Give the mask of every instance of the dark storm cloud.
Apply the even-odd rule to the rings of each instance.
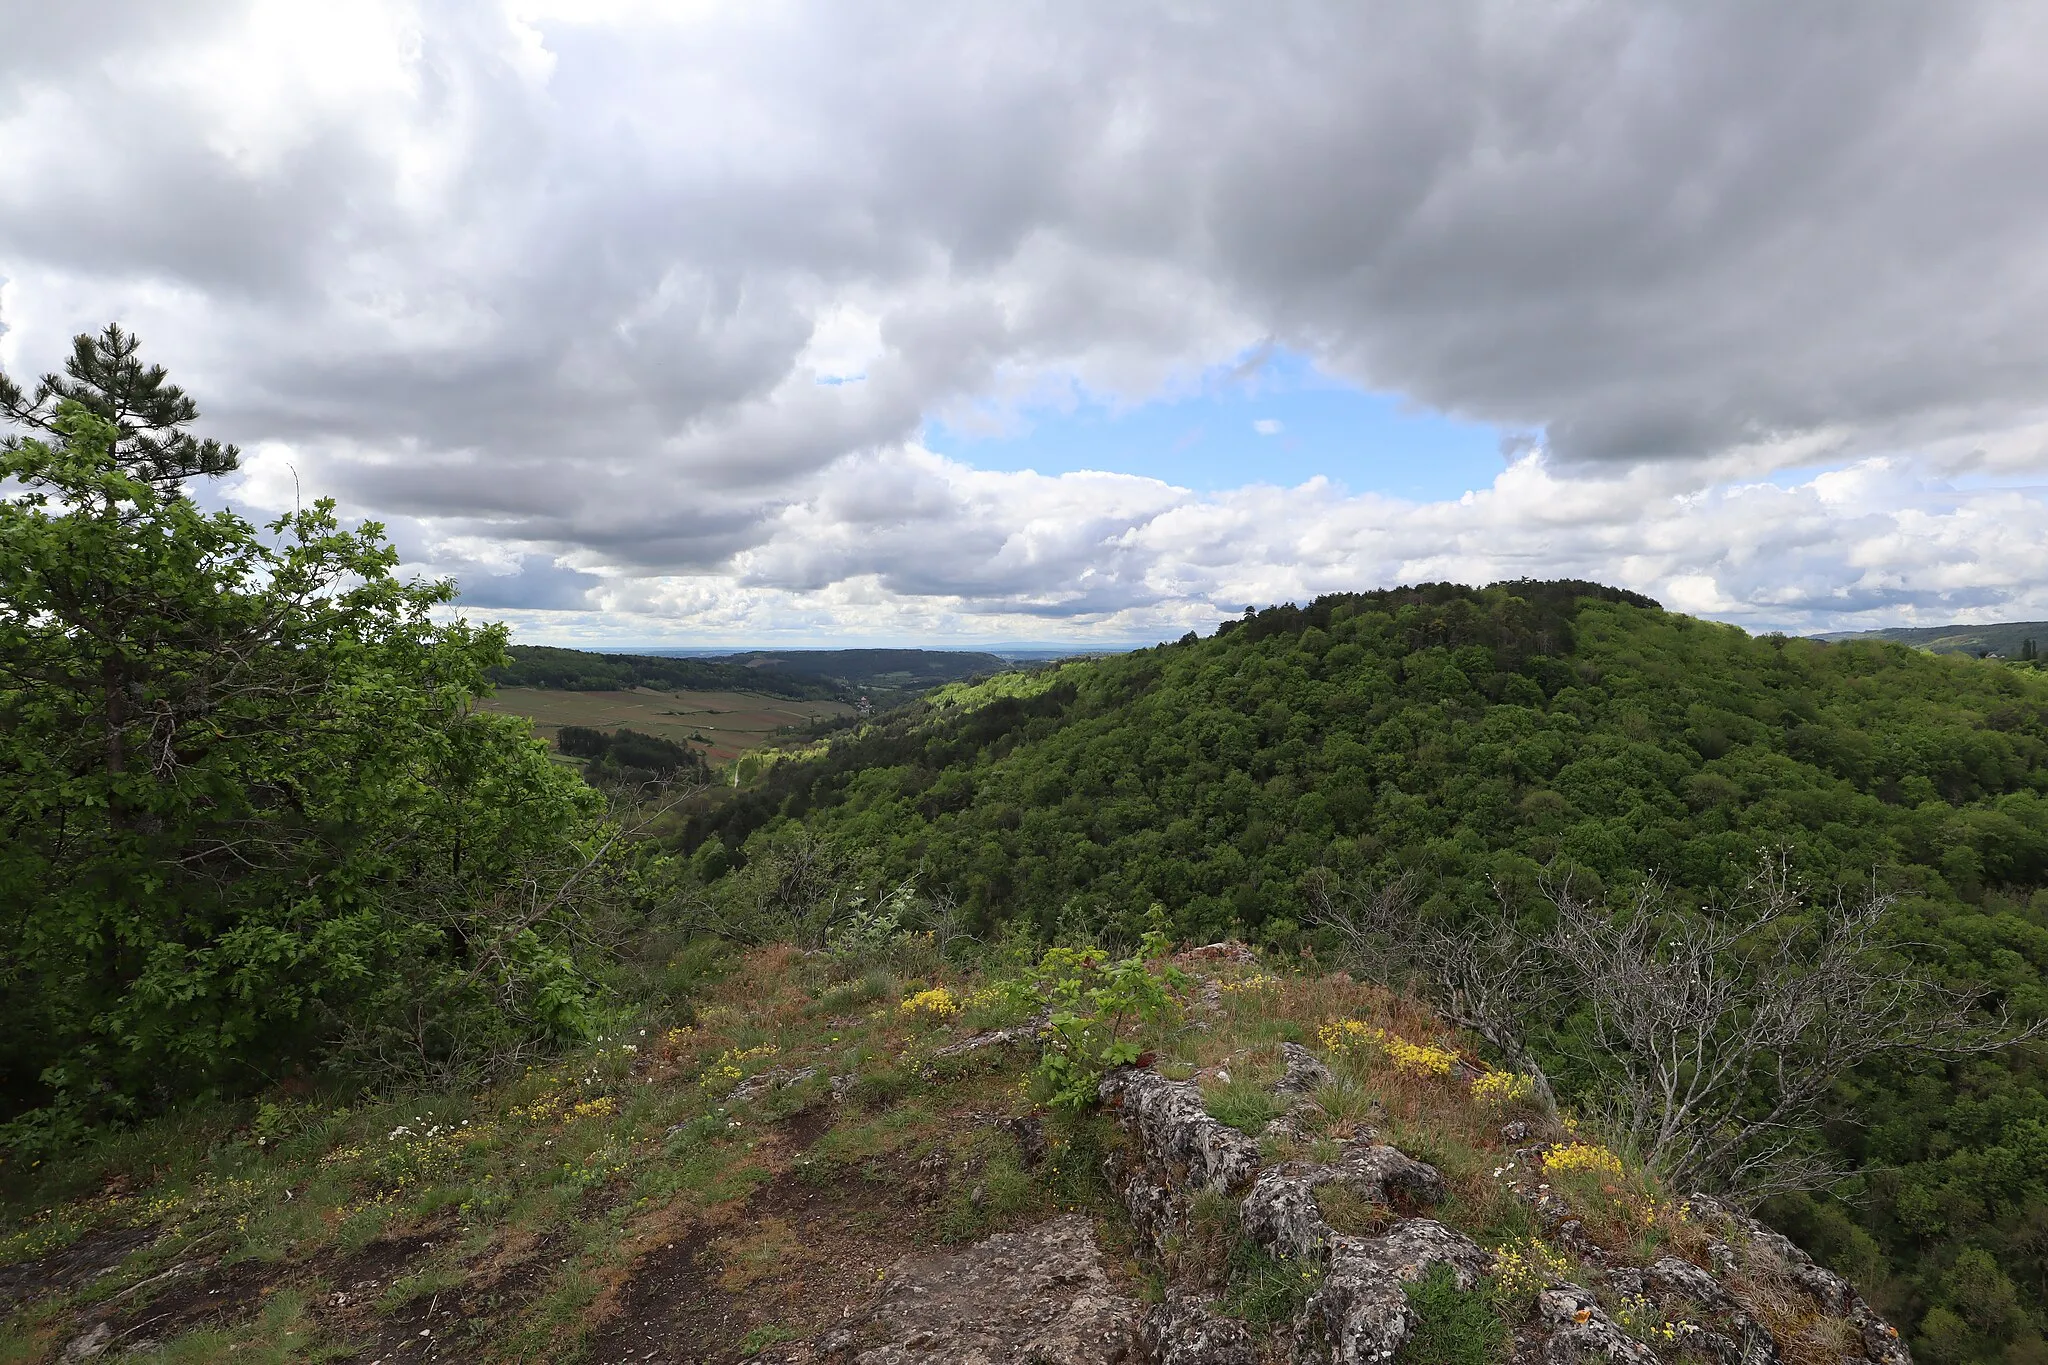
[[[127,22],[85,23],[78,7],[0,0],[0,261],[11,367],[47,365],[69,332],[121,315],[202,392],[217,428],[248,446],[285,442],[315,485],[343,489],[354,506],[643,574],[707,572],[752,549],[734,580],[809,590],[868,573],[888,591],[1042,608],[1051,584],[1075,612],[1172,598],[1141,533],[1165,504],[1033,535],[1003,509],[865,459],[909,440],[932,412],[1012,401],[1050,373],[1128,397],[1262,345],[1305,351],[1353,379],[1462,416],[1540,432],[1559,465],[1713,459],[1755,445],[1755,465],[1854,455],[1908,441],[1994,440],[2047,407],[2048,17],[2023,5],[1515,4],[745,7],[681,24],[631,10],[604,24],[535,19],[530,33],[483,6],[316,11],[333,30],[294,47],[298,6],[134,6]],[[868,502],[909,499],[892,522],[821,470],[866,469]],[[837,359],[817,349],[839,315],[867,342]]]

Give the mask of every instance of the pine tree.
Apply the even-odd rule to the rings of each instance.
[[[77,334],[63,374],[45,373],[31,395],[0,372],[0,410],[19,425],[54,434],[58,408],[66,401],[75,402],[116,429],[113,458],[128,473],[171,493],[184,478],[227,473],[238,467],[239,448],[216,440],[196,438],[182,428],[200,416],[192,399],[177,385],[167,383],[167,372],[160,364],[144,367],[137,357],[140,339],[111,323],[98,334]],[[23,437],[12,435],[0,437],[0,450],[17,450]]]

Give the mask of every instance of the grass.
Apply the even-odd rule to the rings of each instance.
[[[739,1348],[742,1358],[752,1358],[771,1345],[803,1339],[804,1333],[799,1330],[778,1324],[769,1324],[751,1328],[742,1339]]]
[[[1388,1205],[1364,1197],[1350,1187],[1338,1182],[1330,1182],[1318,1187],[1315,1195],[1318,1208],[1326,1223],[1337,1233],[1363,1237],[1376,1235],[1385,1231],[1397,1216]]]
[[[1285,1113],[1285,1105],[1266,1087],[1250,1077],[1204,1088],[1204,1104],[1210,1116],[1250,1136],[1258,1136],[1269,1122]]]
[[[196,1104],[27,1171],[0,1166],[0,1266],[68,1247],[109,1246],[109,1273],[0,1318],[0,1365],[53,1360],[80,1315],[179,1261],[201,1259],[247,1275],[228,1321],[197,1321],[162,1347],[161,1360],[317,1360],[355,1350],[434,1305],[458,1304],[463,1358],[487,1363],[577,1357],[626,1316],[672,1315],[667,1331],[732,1355],[812,1332],[870,1293],[874,1273],[908,1251],[967,1242],[1070,1210],[1086,1211],[1130,1292],[1171,1279],[1202,1286],[1269,1341],[1319,1283],[1317,1267],[1270,1257],[1243,1237],[1233,1202],[1204,1194],[1158,1264],[1143,1259],[1104,1169],[1121,1136],[1108,1115],[1050,1112],[1035,1104],[1028,1048],[987,1048],[933,1067],[931,1053],[954,1037],[1028,1016],[1031,1001],[931,955],[855,963],[775,946],[746,953],[650,934],[616,987],[630,1001],[601,1040],[478,1092],[359,1097],[293,1084],[240,1104]],[[1340,1233],[1371,1237],[1400,1216],[1429,1213],[1490,1247],[1529,1248],[1537,1227],[1514,1185],[1548,1178],[1516,1165],[1501,1120],[1458,1076],[1405,1073],[1383,1047],[1329,1045],[1322,1028],[1338,1018],[1439,1048],[1457,1044],[1435,1021],[1384,992],[1324,975],[1223,967],[1249,981],[1207,1019],[1175,1015],[1137,1037],[1168,1076],[1200,1076],[1209,1113],[1255,1136],[1279,1113],[1280,1040],[1303,1039],[1336,1073],[1303,1116],[1306,1136],[1271,1155],[1336,1161],[1343,1142],[1373,1131],[1442,1172],[1449,1195],[1433,1209],[1375,1203],[1333,1183],[1316,1194],[1325,1219]],[[1640,1169],[1566,1171],[1550,1182],[1613,1259],[1637,1265],[1667,1249],[1699,1259],[1707,1235]],[[1479,1365],[1498,1359],[1500,1305],[1426,1278],[1411,1289],[1423,1326],[1404,1360]],[[1766,1266],[1736,1288],[1810,1357],[1828,1349],[1829,1322],[1800,1320]],[[973,1006],[952,1021],[908,1019],[895,1005],[908,990],[940,986]],[[727,1099],[739,1075],[813,1073],[741,1103]],[[1028,1114],[1043,1126],[1030,1153],[1000,1120]],[[376,1283],[357,1308],[331,1310],[329,1296],[362,1280]],[[118,1240],[143,1228],[158,1240],[140,1253]],[[1549,1140],[1566,1136],[1556,1122],[1525,1114]],[[706,1303],[723,1316],[688,1318]]]
[[[1438,1264],[1417,1280],[1403,1286],[1416,1317],[1415,1329],[1396,1357],[1398,1365],[1493,1365],[1507,1358],[1514,1344],[1511,1332],[1495,1308],[1484,1284],[1471,1291],[1461,1291],[1449,1266]]]
[[[155,1249],[127,1257],[87,1288],[18,1308],[0,1321],[0,1361],[41,1360],[64,1341],[60,1320],[198,1252],[227,1265],[260,1261],[266,1295],[239,1327],[195,1329],[164,1349],[195,1360],[235,1347],[235,1359],[269,1359],[251,1343],[289,1339],[289,1359],[311,1359],[308,1329],[281,1324],[275,1305],[350,1276],[348,1265],[406,1248],[360,1316],[331,1334],[345,1345],[377,1330],[374,1321],[474,1291],[496,1309],[476,1314],[471,1358],[486,1361],[563,1355],[609,1318],[645,1247],[672,1242],[676,1229],[736,1219],[791,1174],[891,1188],[914,1161],[961,1133],[991,1135],[957,1115],[1024,1108],[1019,1087],[1028,1059],[997,1050],[948,1075],[921,1079],[914,1053],[946,1036],[912,1027],[888,1008],[902,988],[890,968],[857,969],[772,948],[741,957],[697,943],[667,942],[657,952],[667,979],[639,1016],[595,1044],[483,1092],[359,1098],[282,1089],[246,1104],[197,1105],[32,1170],[0,1169],[0,1265],[147,1227],[160,1235]],[[1077,1172],[1069,1147],[1031,1171],[1001,1137],[964,1155],[979,1163],[978,1178],[901,1217],[869,1220],[903,1247],[918,1238],[964,1237],[1101,1195],[1099,1170]],[[769,1279],[806,1245],[804,1228],[767,1217],[757,1237],[731,1239],[725,1270],[738,1295]],[[813,1068],[813,1079],[735,1105],[697,1080],[726,1054],[773,1047],[740,1070]],[[864,1078],[851,1104],[834,1104],[827,1080],[851,1072]],[[818,1132],[801,1153],[783,1128],[806,1124]],[[1100,1168],[1101,1146],[1090,1131],[1081,1164]]]
[[[1240,1235],[1231,1246],[1228,1255],[1228,1281],[1217,1306],[1224,1314],[1244,1320],[1253,1329],[1268,1332],[1290,1323],[1321,1282],[1321,1267],[1317,1264],[1275,1257]]]

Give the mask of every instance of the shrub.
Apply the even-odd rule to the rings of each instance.
[[[1514,1317],[1524,1317],[1533,1310],[1537,1295],[1544,1289],[1571,1278],[1572,1268],[1569,1259],[1537,1237],[1503,1247],[1497,1251],[1489,1292],[1500,1311]]]
[[[1418,1044],[1354,1018],[1328,1022],[1318,1029],[1318,1041],[1325,1050],[1340,1055],[1379,1053],[1402,1074],[1427,1077],[1448,1075],[1458,1060],[1457,1053],[1432,1045]]]
[[[1587,1173],[1612,1178],[1620,1178],[1624,1171],[1619,1157],[1605,1146],[1577,1141],[1545,1150],[1542,1160],[1545,1172],[1553,1175],[1579,1173]]]
[[[1534,1095],[1534,1081],[1532,1077],[1515,1073],[1489,1071],[1475,1078],[1470,1088],[1474,1101],[1489,1108],[1504,1109],[1529,1101]]]
[[[1078,1111],[1096,1102],[1098,1081],[1110,1067],[1135,1062],[1141,1049],[1124,1031],[1131,1025],[1159,1020],[1175,1006],[1168,987],[1186,983],[1186,977],[1168,964],[1157,976],[1148,969],[1148,960],[1164,954],[1167,942],[1162,932],[1145,933],[1137,953],[1112,962],[1100,948],[1049,948],[1028,977],[1050,1004],[1048,1028],[1038,1070],[1052,1106]]]

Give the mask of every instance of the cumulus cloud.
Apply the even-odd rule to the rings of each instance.
[[[466,566],[480,544],[498,558],[471,600],[515,609],[603,604],[650,628],[985,631],[1052,619],[1075,631],[1151,628],[1311,590],[1414,578],[1589,573],[1730,618],[1784,625],[2040,602],[2039,497],[2020,483],[2048,467],[2048,263],[2039,228],[2048,218],[2048,17],[2023,5],[1861,6],[1827,18],[1782,5],[1370,3],[1339,7],[742,6],[201,3],[78,7],[0,0],[0,365],[34,372],[77,330],[120,317],[205,401],[212,428],[253,451],[244,497],[278,499],[281,465],[395,527],[418,564]],[[1358,384],[1512,431],[1502,480],[1458,503],[1419,506],[1312,485],[1199,496],[1141,479],[1000,475],[936,461],[915,443],[926,420],[996,427],[1046,395],[1082,391],[1132,404],[1283,346]]]
[[[988,640],[1044,639],[1055,621],[1063,637],[1119,643],[1169,638],[1256,606],[1377,584],[1576,575],[1651,593],[1671,607],[1763,629],[1821,629],[1876,613],[1899,623],[2048,617],[2048,487],[1957,487],[1893,457],[1873,457],[1808,478],[1711,480],[1671,463],[1565,476],[1538,453],[1519,458],[1487,488],[1436,503],[1345,493],[1327,480],[1199,494],[1150,479],[1087,473],[1055,477],[979,470],[915,449],[833,465],[731,574],[652,577],[609,584],[593,594],[593,613],[544,623],[556,635],[661,640],[687,621],[694,638],[762,639],[825,629],[892,642],[943,634]]]

